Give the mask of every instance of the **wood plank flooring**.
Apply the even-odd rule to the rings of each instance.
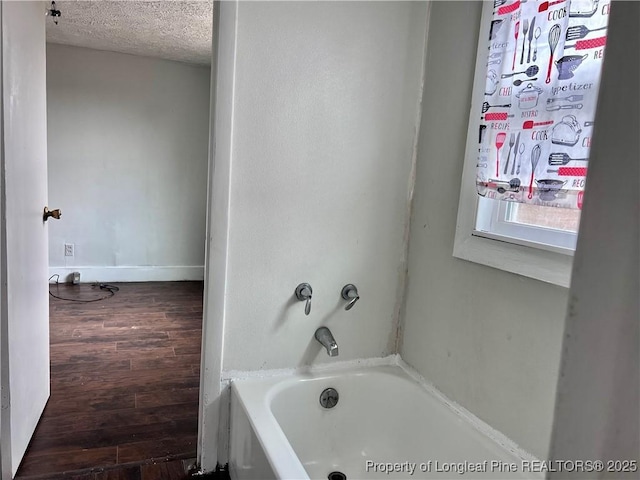
[[[186,480],[198,478],[196,480],[231,480],[227,471],[220,471],[204,475],[191,475],[185,472],[186,466],[181,459],[167,462],[146,464],[131,466],[121,466],[111,467],[102,471],[72,474],[65,474],[42,477],[48,480]]]
[[[18,473],[17,479],[76,478],[80,480],[171,480],[184,478],[184,471],[178,472],[181,462],[170,461],[195,457],[196,449],[203,282],[118,283],[120,290],[113,298],[91,303],[77,303],[50,298],[51,396]],[[73,298],[93,298],[101,293],[88,285],[51,287],[54,294]],[[75,471],[75,476],[60,474]]]
[[[47,480],[188,480],[190,477],[185,472],[184,466],[181,460],[176,460],[157,464],[148,464],[132,466],[124,466],[97,472],[55,475],[47,477]]]

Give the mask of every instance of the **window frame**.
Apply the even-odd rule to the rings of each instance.
[[[571,250],[540,245],[526,240],[513,243],[510,237],[484,232],[479,232],[475,229],[478,206],[480,197],[476,191],[476,166],[478,155],[478,132],[476,126],[477,120],[481,115],[481,107],[484,97],[485,77],[479,71],[484,72],[488,56],[488,50],[483,40],[488,38],[491,18],[493,11],[493,1],[484,1],[479,34],[467,137],[453,251],[454,257],[568,288],[570,283],[573,258]]]

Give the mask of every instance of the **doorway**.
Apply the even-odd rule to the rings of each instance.
[[[211,36],[206,41],[208,52],[203,56],[201,39],[190,49],[189,28],[196,20],[211,27],[212,2],[61,2],[55,2],[62,16],[47,19],[47,104],[49,203],[63,212],[60,220],[49,219],[50,324],[51,396],[15,478],[55,478],[65,472],[81,474],[165,463],[189,468],[196,455],[202,319],[209,126],[210,65]]]

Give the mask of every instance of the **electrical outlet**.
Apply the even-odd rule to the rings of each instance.
[[[64,252],[65,256],[69,256],[72,257],[74,256],[74,244],[65,243],[64,248]]]

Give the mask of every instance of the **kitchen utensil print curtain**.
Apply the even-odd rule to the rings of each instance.
[[[477,191],[482,196],[516,202],[577,209],[581,208],[606,38],[610,0],[496,0],[490,27],[485,91],[479,130],[479,156],[476,179]]]

